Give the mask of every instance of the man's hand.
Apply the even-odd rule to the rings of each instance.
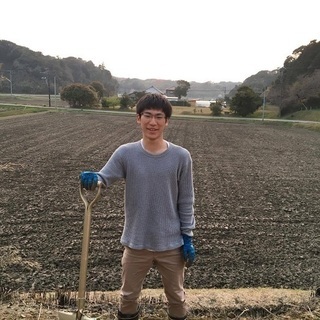
[[[82,171],[84,172],[81,172],[79,177],[81,185],[82,188],[93,191],[96,189],[98,182],[98,175],[94,172],[86,171]]]
[[[183,256],[186,263],[186,267],[190,267],[194,261],[195,259],[196,254],[194,246],[192,242],[192,237],[184,234],[182,234],[184,244],[182,248],[183,252]]]

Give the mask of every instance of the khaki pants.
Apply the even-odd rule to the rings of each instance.
[[[180,248],[175,249],[162,252],[156,252],[145,250],[137,250],[125,247],[122,259],[122,281],[120,305],[119,310],[124,314],[134,314],[138,308],[138,301],[142,288],[144,280],[149,270],[152,266],[156,266],[161,275],[164,288],[164,291],[168,301],[169,314],[174,317],[184,317],[187,312],[185,301],[185,294],[183,286],[184,278],[184,262]]]

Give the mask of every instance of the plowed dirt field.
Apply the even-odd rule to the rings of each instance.
[[[229,288],[264,287],[309,289],[319,286],[320,225],[319,221],[320,201],[320,133],[276,124],[252,123],[222,123],[212,121],[172,118],[166,132],[166,139],[187,148],[193,157],[194,169],[196,228],[194,240],[197,251],[197,261],[186,273],[186,288]],[[0,258],[0,286],[12,290],[27,291],[55,291],[58,287],[77,291],[84,207],[79,196],[78,175],[83,170],[99,170],[120,144],[140,139],[140,130],[133,116],[62,112],[4,119],[0,119],[0,198]],[[119,242],[123,223],[123,183],[117,183],[104,192],[102,198],[93,210],[87,290],[119,290],[122,248]],[[146,280],[145,288],[161,288],[161,281],[157,270],[151,270]]]

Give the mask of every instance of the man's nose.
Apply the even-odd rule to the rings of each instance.
[[[157,124],[157,122],[155,116],[151,116],[151,118],[150,123],[153,124]]]

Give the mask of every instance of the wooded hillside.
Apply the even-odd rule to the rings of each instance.
[[[61,59],[57,57],[45,56],[40,52],[36,52],[8,41],[0,40],[0,81],[0,93],[6,93],[10,92],[10,82],[12,86],[13,93],[43,94],[48,93],[48,89],[54,94],[54,81],[56,81],[56,88],[59,93],[63,87],[72,83],[76,83],[89,84],[94,81],[99,81],[104,85],[107,95],[112,95],[117,93],[119,84],[115,78],[113,78],[110,71],[105,69],[104,64],[97,67],[90,61],[85,61],[80,58],[70,57]]]
[[[177,82],[172,80],[150,79],[143,80],[139,79],[119,78],[112,76],[110,71],[105,69],[104,65],[95,66],[91,61],[85,61],[80,58],[71,57],[65,58],[61,58],[49,56],[45,56],[40,52],[36,52],[8,41],[4,40],[0,40],[0,93],[10,93],[10,81],[12,81],[12,88],[14,93],[43,94],[48,93],[48,88],[47,79],[49,79],[51,93],[54,93],[54,80],[55,78],[57,94],[63,87],[72,83],[77,83],[88,84],[94,81],[99,81],[104,85],[107,95],[111,95],[119,93],[130,93],[134,91],[144,91],[153,85],[163,92],[167,89],[177,86]],[[188,98],[213,99],[223,96],[240,83],[236,82],[205,83],[191,82],[188,94]]]
[[[320,42],[313,40],[306,46],[301,46],[295,50],[293,52],[285,61],[283,67],[278,70],[278,76],[272,87],[270,89],[267,96],[272,103],[280,106],[281,112],[282,115],[300,110],[320,109]]]

